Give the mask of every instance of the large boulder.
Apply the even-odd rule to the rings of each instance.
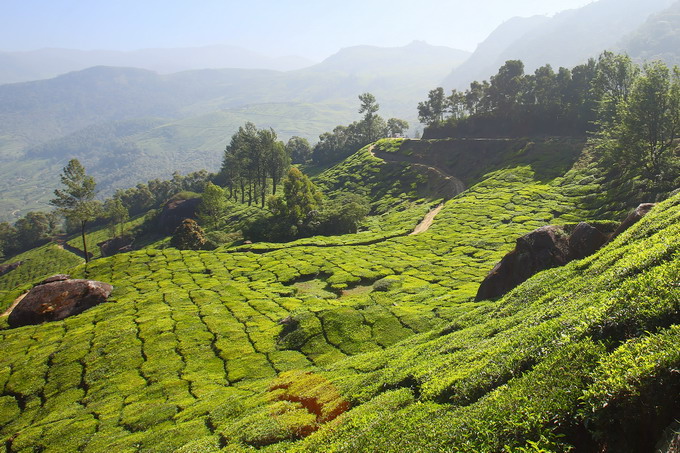
[[[653,203],[641,203],[635,210],[629,214],[614,232],[610,237],[609,241],[611,241],[629,228],[636,223],[651,211],[651,209],[657,204]]]
[[[580,259],[584,258],[593,254],[607,242],[608,236],[599,229],[585,222],[580,222],[572,232],[568,240],[569,250],[569,260]]]
[[[8,324],[12,327],[39,324],[44,322],[60,320],[80,313],[107,300],[113,289],[112,285],[98,281],[79,279],[71,279],[66,275],[58,275],[45,280],[31,289],[12,311],[8,318]]]
[[[542,270],[566,264],[569,259],[569,237],[560,226],[549,225],[540,228],[516,240],[516,248],[504,257],[492,270],[483,281],[475,299],[482,300],[499,297],[520,284],[536,273]]]
[[[566,234],[563,227],[555,226],[548,226],[542,227],[518,239],[516,248],[502,259],[490,272],[479,287],[476,300],[492,299],[503,295],[520,284],[539,271],[553,267],[562,266],[575,259],[581,259],[591,255],[607,243],[641,219],[656,205],[652,203],[645,203],[639,205],[616,229],[611,235],[611,229],[593,226],[585,222],[580,223],[572,230],[570,236]]]
[[[161,233],[168,235],[173,234],[184,219],[196,219],[196,212],[202,198],[190,198],[188,199],[174,199],[167,202],[164,206],[158,218],[158,226]]]

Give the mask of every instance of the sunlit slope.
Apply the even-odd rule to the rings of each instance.
[[[499,302],[472,302],[481,278],[513,246],[515,238],[544,224],[579,217],[581,194],[593,190],[578,171],[552,180],[538,179],[531,165],[511,165],[488,174],[460,195],[447,202],[429,230],[416,236],[372,237],[373,243],[358,246],[357,235],[342,236],[316,247],[302,240],[277,250],[190,252],[148,249],[99,260],[74,269],[71,274],[113,283],[113,301],[61,322],[0,331],[4,351],[0,359],[0,434],[8,451],[43,447],[45,451],[172,450],[188,444],[196,451],[268,446],[274,450],[291,449],[373,451],[467,448],[476,452],[553,436],[554,414],[573,422],[578,400],[606,349],[595,342],[605,338],[614,349],[639,332],[670,324],[662,320],[674,288],[650,298],[639,319],[623,309],[639,278],[663,277],[676,268],[678,199],[656,209],[647,220],[596,256],[561,269],[542,273]],[[416,224],[425,213],[419,205],[401,212],[398,225]],[[632,326],[614,338],[607,319],[631,320]],[[2,308],[12,303],[6,295]]]

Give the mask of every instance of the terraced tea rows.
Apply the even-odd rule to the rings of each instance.
[[[0,331],[5,353],[0,359],[0,433],[9,452],[37,448],[44,451],[171,450],[185,446],[186,451],[232,450],[270,445],[275,450],[298,447],[294,440],[310,435],[300,448],[391,450],[390,438],[424,442],[440,447],[451,441],[450,433],[440,441],[416,428],[412,435],[402,437],[406,424],[418,427],[435,415],[464,430],[476,428],[461,423],[468,412],[455,412],[456,405],[473,407],[476,400],[529,369],[535,361],[547,358],[542,372],[567,359],[551,355],[563,326],[556,309],[541,306],[537,287],[515,291],[504,303],[472,302],[481,278],[511,248],[516,237],[552,221],[570,221],[579,216],[580,193],[590,190],[577,173],[548,182],[537,182],[530,166],[518,166],[493,172],[481,182],[445,204],[430,229],[416,236],[406,235],[428,210],[423,204],[401,212],[398,222],[413,225],[397,238],[377,237],[363,244],[364,234],[342,236],[311,246],[309,238],[277,247],[262,245],[258,252],[224,249],[208,252],[148,249],[99,260],[72,270],[72,275],[113,283],[113,301],[61,322]],[[575,345],[568,354],[596,356],[602,352],[588,345]],[[568,325],[578,324],[582,301],[569,307]],[[571,289],[567,280],[556,280],[554,287]],[[529,422],[531,428],[544,425],[542,416]],[[436,435],[442,435],[444,421],[434,425]],[[550,296],[559,300],[567,294],[557,289]],[[553,271],[540,278],[555,279],[562,274]],[[403,423],[393,420],[396,413],[403,414]],[[1,304],[11,304],[10,295]]]

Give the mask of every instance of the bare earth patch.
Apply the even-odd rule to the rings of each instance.
[[[431,210],[417,226],[414,230],[410,235],[416,235],[422,233],[426,231],[430,228],[433,223],[434,219],[439,212],[443,209],[444,205],[440,203],[435,209]]]

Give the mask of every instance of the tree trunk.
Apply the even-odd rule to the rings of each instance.
[[[83,249],[85,258],[85,262],[88,263],[89,261],[89,255],[87,250],[86,239],[85,231],[86,221],[81,221],[81,233],[83,245]]]

